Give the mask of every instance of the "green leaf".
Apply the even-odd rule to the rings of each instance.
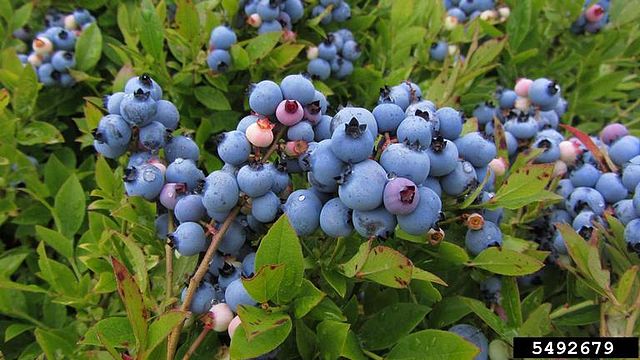
[[[552,331],[550,315],[551,305],[552,304],[546,303],[541,305],[535,310],[531,314],[518,330],[518,336],[528,336],[533,337],[540,336],[544,336],[548,334]]]
[[[35,121],[30,122],[18,132],[17,141],[22,145],[53,144],[64,142],[64,139],[59,130],[51,124],[45,122]]]
[[[463,302],[468,306],[470,310],[474,313],[500,336],[505,338],[505,330],[503,321],[491,310],[486,307],[481,301],[474,299],[465,297],[461,297]]]
[[[422,305],[410,303],[397,303],[388,306],[376,313],[363,324],[358,333],[364,347],[370,350],[380,350],[390,347],[403,337],[409,334],[424,318],[431,309]]]
[[[538,287],[523,299],[521,309],[522,307],[522,312],[523,318],[527,318],[542,302],[544,298],[544,287]]]
[[[16,87],[11,98],[13,109],[17,116],[24,118],[30,117],[34,109],[38,95],[39,90],[41,86],[38,82],[37,76],[33,67],[31,66],[25,66],[21,73]]]
[[[469,60],[469,63],[466,71],[473,69],[477,69],[492,63],[496,57],[500,54],[504,47],[506,42],[506,38],[499,39],[494,39],[488,40],[483,43],[478,47]]]
[[[431,282],[439,284],[444,286],[448,286],[446,282],[436,275],[432,273],[422,269],[415,267],[414,266],[412,273],[412,279],[422,280]]]
[[[124,304],[130,324],[136,340],[136,349],[145,349],[147,341],[148,319],[149,315],[144,303],[141,291],[134,279],[125,266],[112,256],[111,260],[114,273],[116,277],[118,293]]]
[[[528,1],[523,2],[519,2],[518,5],[513,8],[510,16],[507,22],[506,28],[509,35],[509,43],[513,53],[518,53],[518,49],[525,39],[527,34],[531,29],[531,23],[533,15],[532,2]]]
[[[468,265],[480,268],[496,274],[514,276],[520,276],[534,273],[543,267],[544,263],[530,256],[506,249],[502,249],[497,247],[489,247],[476,256]]]
[[[17,323],[13,323],[6,328],[5,333],[5,343],[8,342],[14,338],[27,331],[33,330],[32,329],[36,326],[29,324]]]
[[[349,260],[345,263],[340,265],[340,269],[341,269],[344,276],[351,278],[355,276],[361,269],[364,264],[369,256],[371,243],[370,241],[365,241],[360,245],[357,253]]]
[[[471,359],[479,353],[479,349],[470,342],[455,334],[447,331],[435,330],[423,330],[409,335],[403,338],[395,345],[391,351],[385,358],[389,360],[417,360],[425,358],[425,354],[429,354],[429,359],[440,360],[465,359]]]
[[[75,46],[76,70],[88,72],[97,64],[101,57],[102,49],[102,35],[97,23],[93,23],[85,29],[77,40]]]
[[[168,311],[160,316],[149,326],[148,333],[148,342],[146,350],[146,354],[151,354],[153,350],[166,340],[171,331],[181,322],[185,319],[187,313],[175,310]]]
[[[109,317],[99,321],[85,333],[81,344],[99,346],[104,342],[114,347],[127,348],[136,341],[129,320],[125,317]]]
[[[296,335],[296,343],[298,352],[303,360],[312,360],[316,351],[316,336],[312,329],[307,326],[303,320],[299,319],[295,323]]]
[[[121,180],[117,176],[113,169],[109,165],[104,157],[98,157],[96,161],[95,172],[95,177],[96,183],[100,189],[104,190],[107,194],[113,194],[117,193],[122,186]]]
[[[280,265],[266,265],[260,268],[253,277],[246,279],[242,279],[242,282],[249,295],[259,303],[265,303],[275,298],[278,291],[286,270],[284,265],[278,264]]]
[[[67,259],[72,260],[73,256],[73,241],[58,232],[38,225],[35,229],[38,240],[43,241],[50,246]]]
[[[140,9],[139,30],[140,40],[144,49],[157,61],[162,63],[164,60],[163,44],[164,40],[164,31],[162,22],[151,0],[143,0]]]
[[[557,228],[560,232],[565,243],[569,254],[572,260],[576,263],[577,271],[582,279],[590,287],[602,295],[606,296],[606,292],[610,290],[608,287],[608,277],[604,277],[602,272],[606,270],[601,269],[599,264],[595,266],[596,257],[600,257],[591,253],[599,250],[593,246],[588,244],[583,238],[579,236],[571,226],[567,224],[558,224]]]
[[[55,195],[59,190],[64,183],[73,173],[73,171],[63,164],[54,153],[49,158],[49,159],[45,165],[44,170],[44,177],[45,183],[49,189],[49,193]]]
[[[255,263],[256,268],[260,268],[266,265],[275,264],[283,264],[286,268],[284,276],[276,298],[278,303],[287,303],[294,297],[299,290],[303,280],[304,268],[304,261],[300,242],[286,215],[282,215],[269,230],[263,238],[257,251]]]
[[[249,56],[246,50],[238,44],[235,44],[231,46],[230,52],[232,59],[232,65],[235,70],[243,70],[248,68],[251,62],[250,61]]]
[[[321,268],[321,276],[327,283],[340,297],[344,297],[346,295],[347,287],[347,279],[340,273],[336,270],[332,269],[327,269]]]
[[[276,67],[281,69],[293,61],[304,48],[304,45],[300,44],[284,44],[274,49],[269,55],[268,59],[271,60]]]
[[[514,277],[503,277],[501,281],[502,285],[501,292],[501,304],[503,307],[507,316],[509,326],[518,328],[521,325],[523,320],[522,316],[521,303],[517,281]]]
[[[67,179],[58,192],[55,197],[54,206],[56,225],[59,231],[67,237],[72,237],[81,227],[84,219],[85,211],[85,197],[83,189],[75,174]]]
[[[222,5],[226,13],[225,16],[229,19],[233,19],[237,12],[238,12],[239,6],[239,2],[235,0],[222,0]]]
[[[314,286],[313,283],[304,278],[298,296],[294,299],[292,304],[295,317],[300,319],[306,315],[322,301],[326,295],[326,294],[321,291]]]
[[[13,250],[15,251],[6,251],[0,259],[0,278],[7,278],[13,274],[20,266],[23,262],[29,255],[29,252],[20,252]]]
[[[49,331],[39,328],[37,328],[34,332],[35,337],[38,344],[48,359],[67,358],[73,357],[75,345],[66,338],[53,331]]]
[[[524,206],[537,202],[555,200],[562,200],[560,196],[545,189],[552,179],[554,164],[531,164],[516,170],[512,173],[499,189],[494,197],[486,203],[486,207],[494,209],[499,207],[503,207],[509,209],[519,209]]]
[[[258,60],[263,58],[268,55],[271,50],[276,46],[282,35],[282,32],[269,32],[257,36],[251,39],[246,46],[246,50],[249,56],[251,63],[255,63],[257,59]]]
[[[40,270],[40,275],[44,280],[50,284],[53,289],[67,296],[74,297],[79,297],[83,295],[78,292],[78,282],[76,277],[72,271],[66,266],[56,261],[49,259],[47,256],[43,242],[38,244],[37,252],[39,256],[38,263]]]
[[[325,297],[320,303],[309,312],[308,318],[318,320],[333,320],[342,322],[347,320],[343,314],[341,309],[329,298]]]
[[[195,88],[194,93],[198,101],[204,105],[208,108],[214,110],[230,110],[231,107],[227,99],[224,94],[220,90],[210,87],[201,86]]]
[[[254,358],[273,350],[285,341],[292,329],[292,322],[288,315],[281,313],[268,313],[267,311],[254,307],[247,307],[240,305],[238,312],[242,323],[236,330],[231,341],[230,352],[231,358],[236,359],[247,359]]]
[[[178,26],[178,31],[182,36],[195,44],[195,46],[200,46],[199,42],[196,40],[200,38],[200,20],[195,6],[192,0],[176,0],[177,9],[176,10],[175,21]]]
[[[468,314],[472,311],[465,302],[463,297],[455,296],[451,297],[446,297],[435,305],[429,315],[429,327],[438,328],[442,328],[453,324]]]
[[[369,255],[360,270],[356,273],[355,277],[359,279],[368,279],[383,285],[395,288],[406,288],[411,280],[413,265],[409,259],[399,252],[391,248],[383,246],[378,246],[370,250]]]
[[[341,354],[347,338],[348,332],[350,328],[350,324],[340,322],[331,320],[326,320],[319,323],[316,328],[319,349],[321,358],[326,359],[337,359]]]

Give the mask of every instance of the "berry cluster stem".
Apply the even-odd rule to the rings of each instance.
[[[205,326],[201,332],[195,340],[191,345],[183,357],[182,360],[189,360],[191,357],[202,343],[208,334],[211,330],[211,328],[207,326]]]
[[[166,276],[165,291],[166,303],[168,307],[172,299],[173,278],[173,248],[169,244],[165,244],[165,251],[166,271],[165,278]],[[174,217],[172,212],[168,212],[168,231],[171,232],[174,230]]]
[[[287,126],[282,126],[279,130],[274,139],[274,140],[262,158],[263,163],[264,162],[268,161],[269,157],[278,149],[280,139],[282,139],[285,134],[287,130]]]
[[[227,217],[219,230],[212,239],[210,244],[204,256],[195,273],[190,279],[183,303],[180,308],[180,310],[185,312],[189,310],[192,301],[196,290],[200,284],[205,275],[208,270],[209,265],[220,243],[222,238],[236,217],[240,210],[240,206],[236,206]],[[174,328],[169,337],[167,348],[167,359],[170,360],[174,358],[181,332],[185,322],[181,322]]]

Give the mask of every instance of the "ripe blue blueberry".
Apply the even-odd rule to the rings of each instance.
[[[276,217],[281,205],[280,200],[277,195],[270,191],[264,195],[252,199],[252,207],[251,212],[254,217],[257,220],[264,223],[269,223],[275,220]]]
[[[430,172],[430,160],[428,152],[419,148],[402,143],[395,143],[388,146],[381,155],[379,163],[385,169],[387,173],[400,177],[406,178],[418,185],[425,181]]]
[[[475,256],[489,247],[502,246],[502,233],[499,227],[492,222],[485,222],[482,228],[478,230],[468,229],[465,238],[465,247],[471,254]]]
[[[189,159],[195,162],[197,162],[199,158],[199,149],[197,145],[191,138],[184,136],[177,136],[169,139],[165,145],[164,149],[165,157],[167,162],[171,163],[178,158]]]
[[[142,88],[138,88],[134,93],[127,93],[123,98],[120,104],[120,113],[124,120],[133,126],[142,127],[150,123],[157,110],[157,102],[151,97],[151,93],[147,91],[145,92]]]
[[[373,160],[365,160],[359,163],[354,164],[344,171],[344,181],[339,185],[338,194],[343,203],[350,208],[356,210],[365,211],[372,210],[382,205],[384,187],[387,181],[387,174],[383,167]]]
[[[210,69],[214,72],[218,73],[222,73],[226,72],[229,68],[231,64],[232,59],[230,53],[226,50],[216,49],[208,53],[207,59],[207,63]]]
[[[274,115],[278,105],[283,99],[283,94],[279,85],[272,81],[264,80],[253,86],[249,98],[249,104],[252,110],[258,114],[265,115]]]
[[[251,197],[259,197],[264,195],[271,190],[273,183],[273,179],[269,170],[261,164],[248,164],[241,167],[237,175],[237,181],[240,190]]]
[[[143,73],[143,75],[130,78],[125,85],[124,92],[128,94],[132,94],[136,93],[138,89],[142,89],[145,92],[149,92],[152,99],[158,101],[162,99],[163,92],[161,88],[158,83],[153,80],[149,75]]]
[[[214,28],[210,35],[209,46],[213,49],[229,50],[237,41],[237,37],[234,31],[230,28],[226,26],[222,25]]]
[[[137,168],[129,168],[125,169],[124,178],[124,182],[125,190],[128,196],[141,196],[147,200],[152,201],[156,199],[160,193],[164,184],[164,177],[161,170],[155,166],[148,163]]]
[[[609,147],[608,152],[611,159],[615,164],[619,166],[623,166],[626,162],[630,160],[636,156],[640,155],[640,141],[636,136],[628,135],[621,138],[616,141]]]
[[[168,131],[164,125],[158,122],[153,121],[148,124],[140,128],[138,137],[139,141],[139,145],[146,150],[157,151],[165,146],[167,139],[170,135],[170,131]]]
[[[205,281],[197,288],[192,299],[189,310],[195,314],[203,314],[209,311],[213,303],[216,298],[216,294],[214,286],[209,283]],[[185,300],[187,288],[185,287],[182,292],[181,297],[181,301]]]
[[[589,210],[598,215],[603,215],[605,207],[605,201],[602,195],[597,190],[587,187],[576,187],[566,202],[566,206],[567,210],[572,216],[576,216],[580,212],[584,210]]]
[[[196,222],[184,222],[177,227],[174,232],[168,235],[170,242],[171,240],[172,245],[181,256],[190,256],[195,255],[206,250],[207,240],[202,226]]]
[[[296,190],[290,194],[286,202],[283,206],[283,209],[296,233],[300,236],[306,236],[312,234],[319,226],[320,213],[322,209],[322,203],[318,197],[310,190]]]
[[[476,185],[478,181],[475,169],[471,163],[463,160],[457,160],[454,170],[440,179],[440,183],[443,191],[450,196],[459,196],[472,186]]]
[[[450,328],[449,331],[455,333],[463,338],[467,340],[479,348],[480,352],[473,360],[484,360],[488,359],[488,355],[489,349],[488,341],[485,335],[478,329],[470,325],[466,324],[458,324]],[[468,1],[474,1],[472,0],[465,0]]]
[[[627,188],[623,184],[621,180],[619,175],[615,173],[606,173],[601,175],[596,183],[595,188],[603,197],[607,203],[612,204],[627,198],[628,192]]]
[[[485,167],[490,161],[496,157],[497,151],[495,144],[491,141],[484,138],[480,132],[471,132],[458,139],[456,142],[457,148],[460,156],[471,163],[476,167]]]
[[[570,175],[570,179],[574,187],[594,187],[598,181],[601,175],[601,173],[596,167],[588,163],[586,163],[572,171]]]
[[[171,130],[175,130],[178,126],[179,121],[180,117],[179,113],[176,107],[172,102],[165,100],[157,100],[157,109],[156,114],[152,116],[151,120],[156,121],[163,124],[167,129]]]
[[[434,177],[444,176],[454,171],[457,165],[459,153],[456,144],[453,142],[445,139],[440,136],[433,139],[431,145],[427,151],[430,161],[430,169],[429,176]]]
[[[205,214],[205,209],[203,203],[202,195],[190,194],[178,199],[174,209],[174,213],[176,218],[180,223],[189,222],[196,222],[202,219]]]
[[[363,237],[367,238],[374,237],[386,239],[392,234],[397,224],[396,217],[384,208],[384,207],[380,207],[376,209],[368,211],[362,211],[354,210],[352,214],[352,221],[356,232]]]
[[[245,244],[246,238],[246,230],[242,224],[237,221],[233,221],[223,236],[219,246],[217,250],[225,254],[230,254],[236,256],[241,248]]]
[[[257,305],[257,301],[252,298],[247,291],[244,286],[241,279],[236,279],[227,286],[225,292],[225,302],[228,304],[232,311],[237,312],[239,305],[253,306]]]
[[[205,181],[205,187],[203,197],[203,204],[211,217],[213,213],[228,212],[237,204],[239,195],[239,189],[236,181],[235,176],[223,171],[215,171],[208,175]]]
[[[440,217],[440,213],[442,209],[442,202],[439,196],[434,191],[429,188],[420,186],[422,187],[418,187],[419,200],[418,205],[414,211],[405,215],[397,215],[398,224],[402,230],[410,234],[417,235],[424,235],[432,228],[436,226],[436,224]]]
[[[440,40],[440,41],[433,43],[432,44],[429,51],[430,57],[434,60],[439,61],[443,61],[446,57],[448,54],[448,44],[445,40]]]
[[[301,75],[287,75],[282,81],[280,85],[284,98],[288,100],[297,100],[300,104],[305,105],[314,101],[315,95],[315,89],[312,82],[308,79]]]
[[[348,124],[353,118],[357,119],[359,123],[367,125],[367,129],[371,134],[374,139],[378,136],[378,128],[376,120],[373,114],[368,110],[363,108],[355,107],[345,107],[339,111],[335,115],[331,120],[330,127],[331,134],[340,126],[344,126],[344,124]]]
[[[184,183],[189,191],[195,190],[197,188],[199,183],[205,179],[204,173],[198,168],[193,160],[187,159],[177,158],[166,168],[166,176],[167,182]]]
[[[351,215],[352,210],[343,204],[340,198],[336,197],[326,202],[323,207],[320,214],[320,227],[325,234],[331,237],[344,237],[349,235],[353,232],[353,227]]]
[[[356,163],[367,159],[372,153],[374,142],[374,138],[367,129],[367,123],[361,123],[354,117],[348,123],[338,127],[334,130],[331,139],[331,149],[336,157],[345,162],[350,163]]]
[[[241,131],[237,130],[233,130],[222,134],[217,137],[217,152],[220,159],[227,163],[238,166],[246,162],[248,159],[251,152],[251,145],[247,139],[246,135]]]
[[[545,78],[540,78],[533,81],[529,88],[528,94],[532,103],[544,111],[553,110],[557,104],[560,96],[560,88],[556,82]]]
[[[404,111],[397,105],[388,101],[387,103],[382,103],[378,105],[374,108],[372,112],[374,116],[378,126],[378,131],[382,133],[389,132],[394,135],[400,123],[404,120],[405,116]]]

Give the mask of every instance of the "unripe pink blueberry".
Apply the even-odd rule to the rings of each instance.
[[[51,41],[47,37],[41,36],[39,36],[34,39],[32,43],[32,47],[35,53],[39,55],[49,55],[53,50],[53,45]]]
[[[529,88],[533,82],[533,80],[526,78],[519,78],[516,83],[514,90],[518,96],[523,97],[528,97]]]
[[[489,166],[496,176],[502,176],[506,173],[507,165],[504,159],[502,158],[494,158],[489,162]]]
[[[265,147],[270,146],[274,139],[274,136],[272,130],[275,125],[271,123],[268,118],[262,118],[247,127],[245,134],[248,140],[251,144],[257,147]]]
[[[282,38],[284,42],[295,42],[296,38],[297,38],[297,34],[293,31],[286,29],[283,31]]]
[[[302,140],[299,140],[295,141],[289,141],[286,143],[285,150],[286,155],[296,158],[303,154],[307,151],[308,147],[308,143],[306,141]]]
[[[527,111],[530,107],[531,103],[528,97],[524,97],[518,96],[515,102],[514,107],[519,110],[523,111]]]
[[[231,321],[228,326],[228,333],[230,338],[233,338],[233,334],[234,334],[237,328],[241,323],[239,316],[235,316]]]
[[[28,56],[27,60],[32,66],[39,67],[41,64],[42,66],[43,59],[40,55],[34,53]]]
[[[212,320],[212,329],[217,332],[222,332],[228,330],[230,324],[234,317],[233,312],[227,303],[220,303],[212,306],[208,314]]]
[[[557,177],[564,177],[568,170],[567,164],[563,161],[561,160],[557,160],[554,165],[554,169],[552,175],[554,178]]]
[[[445,19],[444,26],[446,30],[453,30],[458,24],[459,23],[457,18],[454,16],[447,16]]]
[[[576,143],[569,140],[566,140],[559,143],[560,159],[564,162],[569,165],[574,164],[577,158],[581,151],[579,147]]]
[[[505,6],[498,8],[498,12],[500,16],[500,20],[502,21],[506,21],[509,18],[510,14],[510,8]]]
[[[308,61],[309,60],[313,60],[317,58],[318,58],[319,51],[318,47],[314,46],[307,48],[307,53],[306,53]]]
[[[73,14],[69,15],[67,15],[64,19],[64,25],[65,29],[70,30],[75,30],[77,27],[77,23]]]
[[[185,185],[181,183],[166,183],[163,187],[160,193],[159,198],[160,203],[166,208],[173,211],[178,200],[178,195],[185,190]]]
[[[405,178],[398,177],[389,181],[384,188],[383,197],[383,202],[386,209],[391,213],[397,215],[405,215],[414,211],[418,205],[419,201],[420,201],[419,192],[415,183],[410,180]]]
[[[279,122],[287,126],[292,126],[296,124],[302,120],[304,115],[304,110],[302,106],[298,101],[294,100],[283,100],[278,106],[276,110],[276,117]]]
[[[259,14],[255,13],[249,16],[246,21],[248,25],[249,25],[252,27],[257,28],[261,26],[262,22],[262,20]]]
[[[484,21],[488,21],[497,19],[499,15],[497,11],[493,10],[485,10],[480,14],[480,18]]]
[[[604,8],[600,5],[599,4],[595,4],[587,8],[587,9],[584,14],[587,21],[592,22],[597,22],[601,20],[605,13],[605,12]]]
[[[628,129],[624,125],[617,123],[614,123],[607,125],[601,130],[600,134],[600,138],[602,142],[608,145],[612,144],[612,143],[621,138],[629,134]]]

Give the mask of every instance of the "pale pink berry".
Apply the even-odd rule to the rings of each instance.
[[[444,26],[446,30],[452,30],[457,26],[459,22],[457,18],[454,16],[447,16],[445,19]]]
[[[162,205],[169,210],[173,210],[178,200],[178,197],[180,193],[184,192],[185,188],[185,185],[181,183],[166,183],[163,187],[159,196],[159,200]]]
[[[587,21],[592,22],[597,22],[601,20],[605,13],[605,12],[604,8],[600,5],[599,4],[595,4],[591,6],[585,11],[584,15]]]
[[[306,141],[302,140],[297,140],[299,141],[289,141],[286,143],[285,150],[286,155],[296,158],[303,154],[307,151],[308,147],[308,143]]]
[[[502,158],[496,158],[492,160],[491,160],[489,164],[489,166],[496,176],[502,176],[506,173],[507,165],[504,159]]]
[[[521,78],[519,79],[518,79],[515,85],[515,89],[514,89],[517,95],[521,97],[528,97],[528,94],[530,86],[533,82],[531,79],[525,78]]]
[[[283,32],[282,38],[284,42],[295,42],[297,37],[297,34],[291,30],[285,29]]]
[[[262,22],[262,20],[259,14],[255,13],[248,17],[246,21],[248,25],[249,25],[252,27],[257,28],[261,26]]]
[[[308,61],[309,60],[313,60],[317,58],[318,58],[319,51],[318,47],[315,46],[307,48],[307,53],[306,53]]]
[[[554,168],[552,175],[554,178],[557,177],[564,177],[566,174],[568,170],[567,164],[563,161],[558,159],[555,163]]]
[[[566,140],[559,143],[560,159],[567,164],[574,164],[577,159],[578,155],[582,152],[580,149],[579,145],[575,142],[568,140]]]
[[[485,10],[480,14],[480,18],[484,21],[489,21],[497,19],[499,15],[497,11],[493,10]]]
[[[278,106],[276,110],[276,117],[279,122],[287,126],[292,126],[296,124],[302,120],[304,115],[304,109],[298,101],[294,100],[283,100]]]
[[[235,316],[228,325],[228,333],[230,338],[233,338],[233,334],[234,334],[237,328],[241,323],[239,316]]]
[[[39,55],[34,53],[28,56],[27,61],[32,65],[36,67],[38,67],[42,64],[43,60],[43,58]]]
[[[224,303],[220,303],[212,306],[209,312],[209,316],[211,317],[212,321],[212,329],[217,332],[227,331],[232,320],[233,320],[234,316],[232,311],[228,304]]]
[[[519,110],[523,111],[527,111],[530,107],[531,103],[528,97],[524,97],[518,96],[515,102],[514,107]]]
[[[75,30],[77,27],[77,23],[75,19],[75,16],[71,14],[72,15],[67,15],[64,19],[64,25],[65,29],[70,30]]]
[[[504,7],[500,7],[498,8],[498,12],[500,16],[500,21],[505,21],[509,18],[510,14],[510,8],[505,6]]]
[[[53,45],[51,41],[47,38],[42,36],[39,36],[34,39],[32,43],[32,47],[35,53],[39,55],[49,55],[53,50]]]
[[[246,129],[245,134],[249,142],[253,145],[257,147],[267,147],[273,143],[274,137],[272,130],[274,126],[269,120],[268,118],[261,118],[251,125]]]

